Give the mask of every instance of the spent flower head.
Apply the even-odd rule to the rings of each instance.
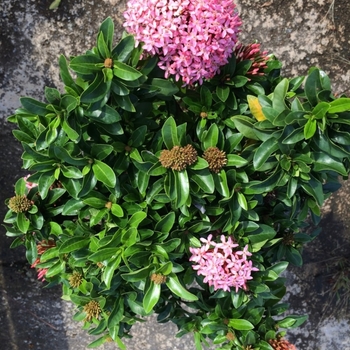
[[[252,255],[248,250],[247,244],[242,251],[235,249],[239,247],[239,245],[233,241],[231,237],[226,238],[224,234],[220,236],[221,243],[218,243],[212,240],[213,237],[211,233],[207,238],[201,238],[203,245],[199,248],[190,247],[190,251],[192,255],[189,260],[196,264],[191,267],[195,270],[197,270],[197,274],[204,276],[204,282],[214,287],[214,290],[222,289],[225,291],[229,291],[233,287],[237,293],[239,289],[247,290],[247,281],[252,279],[251,272],[259,270],[257,268],[252,266],[252,261],[248,260],[247,258]]]
[[[128,0],[127,9],[124,15],[126,20],[124,26],[128,32],[135,35],[136,43],[142,42],[144,51],[151,55],[157,55],[159,59],[159,67],[165,71],[165,77],[174,76],[176,80],[182,79],[184,85],[192,85],[197,82],[201,84],[204,79],[210,79],[220,71],[220,67],[226,64],[236,44],[241,21],[236,11],[234,2],[230,0]]]
[[[90,302],[85,305],[83,309],[86,314],[86,321],[90,321],[94,318],[98,318],[101,312],[101,308],[99,303],[97,301],[93,300],[92,300]]]
[[[83,281],[83,277],[79,272],[75,271],[71,276],[70,274],[69,280],[69,284],[74,288],[78,288],[81,284]]]
[[[227,164],[227,160],[226,153],[216,147],[210,147],[205,150],[203,154],[203,158],[207,161],[209,166],[209,170],[215,173],[219,173],[222,168]]]
[[[161,165],[166,168],[170,168],[177,171],[182,171],[188,166],[194,164],[197,160],[197,152],[192,145],[189,144],[184,147],[175,146],[170,150],[162,150],[159,158]]]
[[[20,213],[27,212],[32,207],[33,203],[32,201],[28,199],[25,195],[16,195],[10,199],[8,205],[11,210],[16,213]]]

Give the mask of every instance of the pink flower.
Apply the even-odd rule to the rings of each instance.
[[[142,42],[144,51],[151,55],[157,55],[159,59],[159,67],[165,71],[166,79],[171,75],[175,76],[175,80],[181,79],[185,85],[192,85],[197,82],[201,84],[204,79],[209,79],[219,72],[221,66],[225,65],[232,54],[237,41],[237,36],[241,22],[235,9],[235,5],[232,0],[128,0],[127,9],[124,15],[126,20],[124,26],[130,33],[135,35],[136,43]]]
[[[231,237],[226,238],[223,234],[220,238],[221,243],[212,242],[212,235],[210,234],[207,239],[203,238],[199,239],[204,243],[200,248],[189,248],[192,255],[189,259],[195,263],[192,267],[195,270],[197,270],[197,274],[204,276],[204,282],[209,284],[209,286],[214,286],[214,290],[222,289],[229,292],[232,286],[237,293],[239,289],[247,290],[246,282],[252,279],[251,272],[254,271],[258,271],[258,268],[252,266],[252,261],[247,260],[247,257],[252,255],[248,250],[247,244],[242,251],[235,250],[239,245],[233,241]]]
[[[45,281],[45,276],[48,270],[47,268],[37,268],[37,272],[38,274],[37,276],[38,280]],[[35,268],[36,266],[36,265],[40,264],[40,258],[37,258],[31,266],[31,268]]]
[[[253,61],[252,65],[246,74],[249,75],[264,75],[263,69],[267,68],[267,61],[269,60],[269,56],[267,55],[267,51],[261,51],[259,43],[253,43],[248,45],[244,45],[240,43],[235,47],[234,52],[236,57],[237,63],[245,60],[249,60]]]
[[[37,186],[37,184],[35,183],[28,182],[27,179],[31,176],[29,175],[26,176],[22,179],[24,179],[26,184],[26,187],[29,191],[33,188]]]

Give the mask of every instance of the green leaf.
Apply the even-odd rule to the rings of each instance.
[[[149,81],[149,83],[151,87],[156,89],[159,91],[157,95],[162,96],[172,96],[176,94],[179,90],[178,88],[172,81],[164,79],[156,78],[154,78]]]
[[[210,193],[210,194],[214,192],[215,188],[214,180],[212,175],[208,169],[202,169],[204,170],[195,171],[191,171],[190,176],[190,180],[195,182],[205,193]]]
[[[16,218],[17,225],[20,231],[24,233],[27,233],[28,230],[30,225],[30,221],[26,217],[24,213],[21,212],[17,214],[17,220]]]
[[[81,102],[86,103],[94,103],[103,100],[110,90],[111,82],[109,81],[105,82],[103,74],[97,74],[94,80],[82,94],[80,98]]]
[[[92,254],[87,259],[96,263],[106,261],[104,260],[108,260],[119,253],[118,249],[115,247],[111,248],[104,248],[100,249],[96,252]]]
[[[200,96],[201,104],[207,108],[207,109],[211,109],[210,108],[212,104],[212,94],[208,88],[206,86],[202,85],[200,91]]]
[[[70,253],[70,252],[78,250],[88,245],[90,241],[90,239],[85,237],[72,237],[63,242],[59,249],[60,254],[63,254]]]
[[[50,4],[49,9],[49,10],[53,10],[57,8],[58,8],[59,4],[60,6],[61,0],[55,0]]]
[[[273,153],[280,148],[279,147],[277,140],[274,138],[270,138],[263,142],[256,150],[255,155],[254,153],[253,164],[254,168],[257,170],[262,167],[267,160],[271,155]]]
[[[101,71],[104,66],[103,59],[95,55],[89,54],[85,55],[78,56],[72,59],[69,66],[72,70],[78,73],[83,74],[90,74],[95,73]]]
[[[169,117],[165,122],[162,128],[162,135],[164,143],[169,150],[170,150],[175,146],[179,146],[179,142],[178,138],[176,125],[175,121],[173,117]]]
[[[318,102],[318,94],[322,89],[322,88],[319,69],[313,67],[311,72],[307,77],[305,84],[304,90],[308,100],[311,106],[316,106]]]
[[[350,111],[350,98],[340,98],[338,99],[333,101],[329,103],[330,107],[328,111],[328,113],[332,114],[337,113],[345,112],[346,111]]]
[[[167,215],[163,216],[161,220],[156,223],[154,230],[157,231],[164,233],[169,233],[175,222],[175,213],[173,212],[169,212]]]
[[[252,119],[248,117],[239,115],[240,116],[234,116],[230,118],[231,120],[234,124],[236,128],[241,134],[247,138],[254,140],[258,140],[258,139],[254,131],[254,127],[252,121]]]
[[[176,208],[179,208],[186,203],[189,196],[190,190],[188,174],[187,174],[186,170],[182,170],[184,171],[173,171],[173,173],[175,180],[175,185],[173,189],[174,191],[175,189],[176,195],[175,199],[176,205],[175,203]]]
[[[38,190],[40,194],[42,199],[44,199],[46,198],[52,184],[54,183],[55,179],[54,174],[53,176],[52,172],[46,172],[41,175],[38,182]]]
[[[93,164],[92,167],[94,174],[97,180],[102,182],[103,183],[108,187],[113,188],[116,186],[116,176],[114,172],[110,166],[96,159],[95,159]]]
[[[127,273],[121,274],[121,276],[125,281],[133,283],[135,282],[144,281],[148,278],[151,272],[154,268],[153,266],[148,266],[141,269]]]
[[[75,87],[75,83],[69,72],[67,63],[66,59],[64,55],[60,55],[59,62],[60,72],[60,76],[62,80],[65,85],[71,87]]]
[[[227,162],[226,166],[233,166],[238,167],[238,168],[243,166],[247,164],[248,162],[248,160],[238,155],[234,154],[228,154],[227,157]]]
[[[29,112],[33,114],[41,116],[45,116],[47,114],[51,112],[46,108],[46,104],[45,104],[34,99],[29,97],[23,97],[19,99],[23,107]]]
[[[154,307],[157,303],[160,297],[161,290],[161,286],[160,284],[156,284],[152,281],[151,280],[149,287],[146,291],[143,300],[143,306],[145,310],[146,313],[150,313],[153,309]]]
[[[330,171],[334,171],[343,176],[347,177],[348,175],[346,170],[343,164],[337,159],[330,156],[323,152],[315,152],[314,155],[315,163],[314,161],[313,170],[316,172]]]
[[[308,119],[308,120],[304,127],[304,137],[306,140],[309,139],[314,136],[315,133],[317,129],[317,121],[313,119]]]
[[[115,76],[126,81],[133,81],[143,76],[143,74],[139,71],[132,67],[126,64],[119,61],[115,61],[113,67],[114,67],[113,71]]]
[[[285,79],[281,80],[274,90],[273,94],[272,103],[272,107],[277,111],[280,113],[287,109],[286,105],[285,100],[289,85],[289,82],[287,78],[283,78]]]
[[[115,303],[114,307],[111,313],[108,318],[108,328],[111,328],[117,325],[121,322],[124,317],[124,297],[120,297],[118,301],[118,298]]]
[[[214,173],[212,174],[213,176],[214,181],[215,185],[215,189],[224,197],[228,197],[230,196],[230,192],[228,187],[227,178],[226,174],[224,170],[221,170],[218,174]]]
[[[219,130],[216,124],[214,122],[210,127],[205,136],[203,142],[203,147],[204,149],[208,149],[210,147],[214,147],[217,145],[219,137]]]
[[[249,330],[254,329],[254,325],[248,321],[243,319],[230,319],[228,325],[228,326],[234,328],[232,329],[241,330]]]
[[[108,51],[107,50],[108,54],[112,49],[113,40],[114,30],[114,24],[112,19],[110,18],[112,17],[108,17],[101,23],[100,28],[100,34],[104,35],[103,36],[104,42]],[[98,48],[101,54],[104,58],[106,58],[110,55],[107,56],[104,56],[100,50],[99,46]]]
[[[45,277],[47,277],[49,278],[57,275],[60,274],[65,271],[65,267],[66,263],[67,262],[58,260],[56,263],[49,268],[45,275]]]
[[[216,93],[219,99],[223,102],[225,102],[226,101],[228,97],[230,92],[230,88],[228,86],[224,85],[225,86],[217,86],[216,89]]]
[[[167,276],[166,284],[169,289],[176,295],[181,298],[185,300],[191,301],[195,301],[199,299],[198,298],[197,296],[189,292],[180,282],[176,274],[172,273],[171,274]]]
[[[111,282],[114,275],[115,270],[117,269],[120,264],[121,260],[121,254],[119,253],[120,254],[116,257],[113,257],[108,263],[103,272],[102,276],[102,280],[106,285],[107,289],[110,289],[111,285]]]
[[[119,61],[122,62],[126,62],[129,58],[131,54],[135,47],[135,43],[133,35],[128,35],[121,40],[120,40],[116,47],[113,49],[112,54],[114,59]]]

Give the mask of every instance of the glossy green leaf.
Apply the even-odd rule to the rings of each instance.
[[[178,146],[179,144],[178,138],[176,125],[175,121],[173,117],[169,117],[165,122],[162,128],[162,135],[164,143],[169,150],[171,150],[174,146]]]
[[[90,240],[89,238],[83,237],[72,237],[63,242],[59,249],[60,254],[66,254],[80,249],[87,246]]]
[[[97,74],[94,80],[82,94],[80,98],[81,102],[86,103],[92,103],[97,102],[103,100],[109,91],[110,90],[111,82],[109,81],[105,82],[104,77],[102,74]]]
[[[173,274],[168,275],[166,280],[166,284],[169,289],[176,295],[181,298],[185,300],[191,301],[195,301],[199,299],[198,298],[197,296],[189,292],[180,282],[176,274],[172,273]]]
[[[81,74],[88,74],[95,73],[99,71],[102,71],[103,65],[104,67],[103,59],[95,55],[91,54],[86,54],[88,55],[83,55],[75,57],[70,61],[69,67],[74,71]]]
[[[146,313],[147,313],[151,312],[159,300],[161,291],[161,285],[155,283],[151,281],[149,285],[149,287],[145,292],[145,294],[143,300],[143,306]]]
[[[308,119],[308,120],[304,127],[304,136],[305,140],[309,139],[314,136],[315,133],[317,129],[317,121],[313,119]]]
[[[28,111],[33,114],[41,116],[44,116],[49,113],[49,110],[47,110],[46,105],[46,104],[29,97],[23,97],[19,99],[23,107]]]
[[[277,140],[273,138],[270,138],[262,143],[256,150],[255,155],[254,153],[253,164],[254,168],[257,170],[262,167],[267,160],[273,153],[279,149],[279,146]]]
[[[103,50],[105,52],[101,52],[99,45],[98,48],[101,54],[104,58],[107,58],[109,53],[112,49],[114,30],[114,25],[113,21],[110,16],[101,23],[100,28],[100,33],[98,37],[99,40],[101,33],[103,36],[104,45],[107,47]]]
[[[210,147],[216,147],[218,142],[219,134],[219,130],[217,125],[213,123],[210,127],[205,136],[203,142],[203,147],[204,149],[208,149]]]
[[[115,187],[116,183],[116,176],[114,172],[110,166],[96,159],[95,159],[93,164],[92,167],[94,174],[97,180],[100,181],[106,185],[107,187],[111,187],[111,188]]]
[[[175,180],[174,189],[176,194],[175,199],[176,197],[175,203],[176,201],[176,208],[178,208],[185,204],[189,196],[190,188],[188,175],[185,169],[182,171],[173,171],[174,178]]]
[[[318,94],[322,89],[320,77],[320,73],[319,69],[315,68],[311,68],[313,69],[309,75],[307,77],[305,83],[305,93],[311,106],[316,106],[318,102]]]
[[[340,113],[348,111],[350,111],[350,98],[347,98],[343,97],[329,103],[330,107],[328,110],[328,113],[334,114],[335,113]]]
[[[110,288],[113,276],[114,276],[115,271],[118,267],[120,264],[121,260],[121,256],[120,253],[117,257],[113,257],[108,263],[103,272],[102,276],[102,280],[105,284],[108,289]]]
[[[232,329],[241,330],[249,330],[254,329],[254,325],[248,321],[243,319],[230,319],[228,325],[228,326],[234,328]]]
[[[26,233],[27,233],[28,230],[30,225],[30,221],[28,219],[25,215],[25,214],[21,212],[17,214],[17,218],[16,220],[18,228],[21,232]]]
[[[115,61],[113,67],[114,67],[113,71],[115,76],[126,81],[133,81],[143,76],[141,72],[140,72],[134,68],[124,63],[119,61]]]
[[[65,267],[66,263],[67,262],[63,261],[58,260],[56,263],[49,268],[45,275],[45,277],[49,278],[57,275],[60,274],[65,271]]]
[[[132,52],[135,48],[135,41],[133,36],[132,35],[128,35],[123,38],[119,42],[112,52],[113,58],[121,62],[126,62],[129,58]]]

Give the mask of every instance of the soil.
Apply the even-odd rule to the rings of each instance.
[[[51,0],[1,0],[0,7],[0,177],[2,185],[0,189],[0,203],[13,195],[13,185],[18,178],[27,174],[21,168],[21,147],[15,140],[11,132],[12,127],[5,119],[19,107],[19,96],[29,96],[42,99],[44,86],[60,86],[57,60],[61,53],[68,56],[83,52],[93,46],[99,24],[106,16],[112,16],[115,21],[118,35],[122,33],[122,13],[125,7],[125,1],[115,0],[63,0],[56,11],[48,10]],[[284,64],[283,73],[287,76],[304,75],[312,65],[319,66],[331,76],[335,93],[350,95],[350,2],[338,0],[296,0],[292,2],[285,0],[241,0],[236,2],[243,21],[241,40],[246,43],[257,40],[265,50],[276,55]],[[348,211],[350,188],[349,182],[344,182],[343,188],[327,201],[323,209],[324,214],[320,225],[323,230],[319,236],[305,248],[303,254],[304,264],[303,268],[291,268],[287,274],[288,292],[286,299],[291,305],[291,312],[298,314],[309,313],[309,319],[306,324],[290,333],[290,338],[300,350],[350,349],[349,297],[350,215]],[[89,341],[85,332],[80,330],[80,324],[71,321],[72,309],[67,303],[60,301],[60,288],[42,289],[42,283],[37,281],[34,270],[27,264],[23,249],[9,250],[12,239],[5,237],[5,229],[0,227],[0,348],[6,350],[84,350]],[[129,349],[148,349],[183,350],[195,348],[190,337],[179,340],[173,339],[174,329],[150,322],[135,330],[135,342],[129,342]],[[5,217],[6,205],[0,205],[0,218]],[[113,349],[111,344],[99,349]]]

